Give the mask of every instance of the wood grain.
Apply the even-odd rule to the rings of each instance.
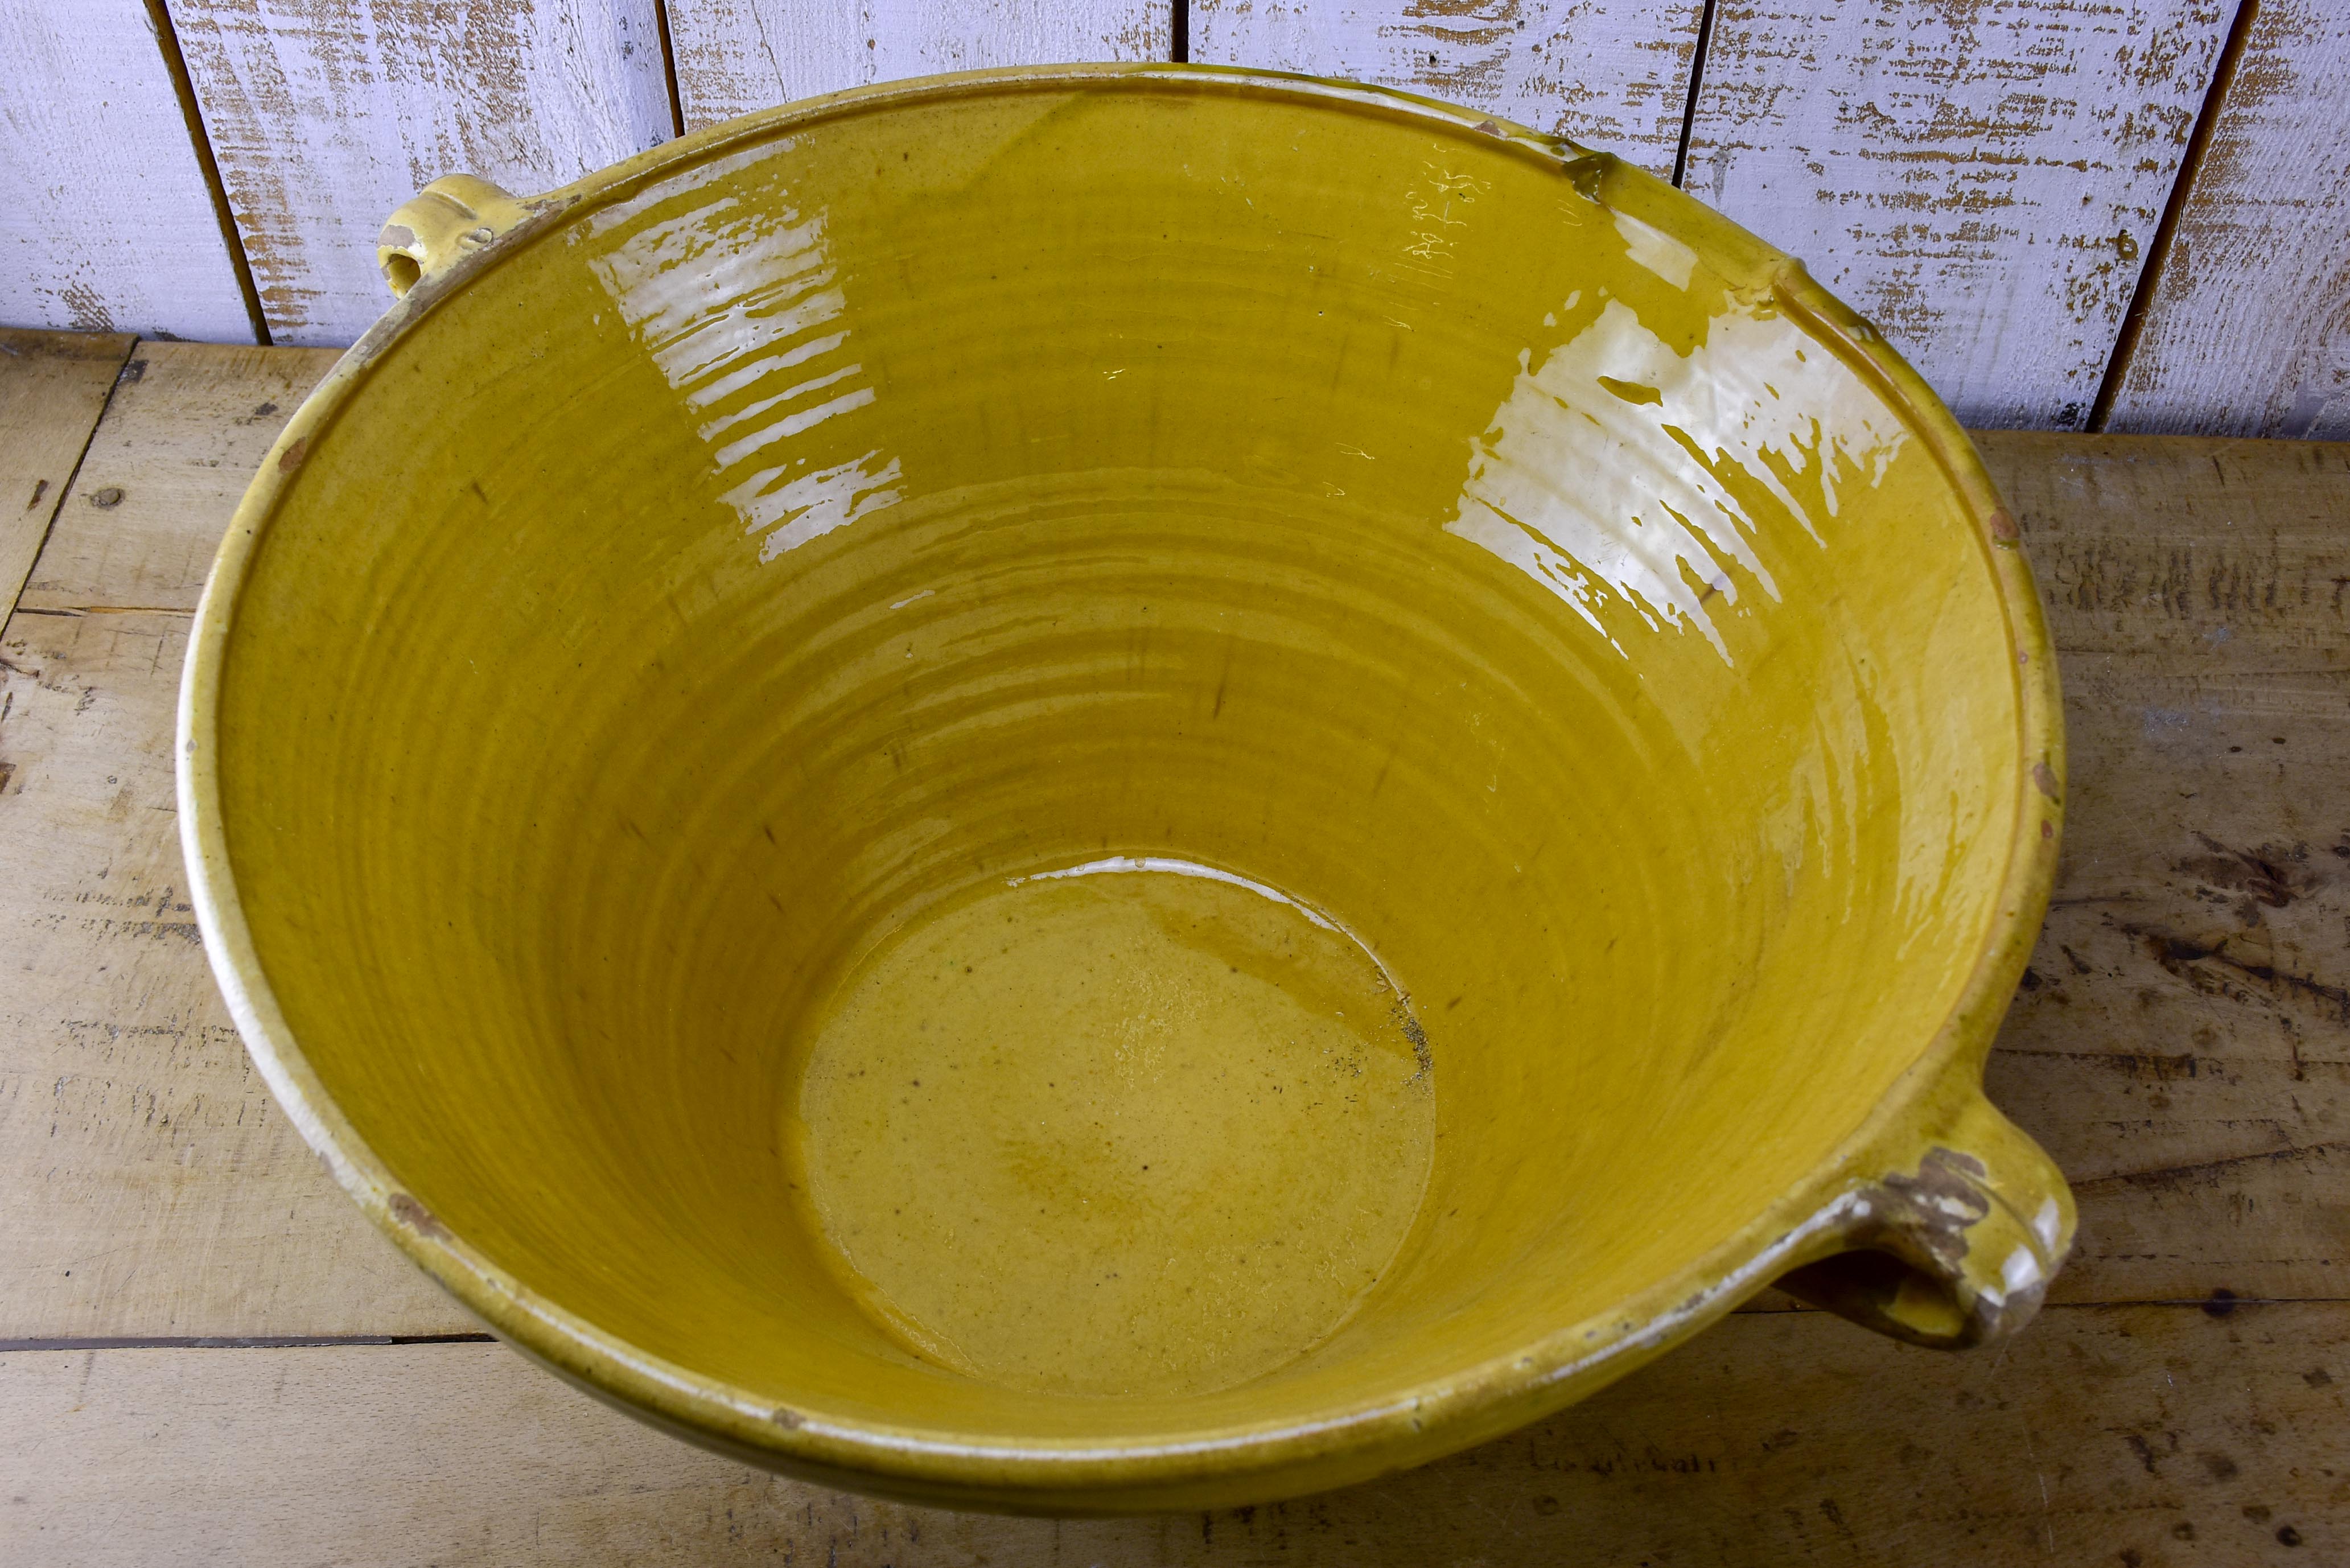
[[[125,335],[51,333],[0,328],[0,620],[11,610],[98,423],[109,391],[136,339]]]
[[[67,610],[144,608],[192,611],[232,510],[286,420],[338,357],[330,351],[143,342],[123,368],[108,420],[95,437],[21,598],[24,607]]]
[[[254,1075],[203,961],[179,857],[171,752],[176,687],[189,618],[217,539],[268,442],[334,356],[316,351],[142,343],[133,353],[16,614],[0,635],[0,1337],[379,1334],[468,1332],[476,1325],[377,1234],[325,1176]]]
[[[370,1334],[466,1332],[477,1326],[377,1233],[325,1175],[251,1068],[204,963],[176,840],[172,750],[173,698],[190,618],[181,613],[19,610],[0,634],[0,1340],[62,1337]]]
[[[305,346],[350,343],[390,303],[373,253],[385,216],[430,181],[448,172],[473,172],[525,195],[567,182],[668,139],[672,130],[655,0],[174,0],[172,13],[274,341]]]
[[[758,1474],[636,1426],[492,1345],[249,1350],[142,1350],[0,1355],[0,1468],[15,1502],[0,1510],[0,1558],[92,1567],[216,1562],[250,1568],[367,1563],[491,1564],[809,1563],[848,1568],[1410,1563],[1696,1565],[2120,1563],[2130,1566],[2344,1562],[2350,1538],[2344,1501],[2350,1321],[2338,1307],[2239,1305],[2219,1316],[2193,1307],[2056,1309],[2002,1355],[1946,1355],[1871,1339],[1818,1314],[1749,1314],[1546,1423],[1415,1471],[1300,1501],[1206,1514],[1087,1521],[1015,1520],[883,1504]]]
[[[1981,442],[2025,528],[2065,661],[2074,794],[2058,904],[1991,1069],[1992,1093],[2064,1163],[2082,1195],[2084,1243],[2055,1289],[2068,1302],[2350,1297],[2345,1086],[2350,1069],[2350,862],[2334,852],[2350,826],[2349,542],[2350,447],[2271,442],[2004,434]],[[184,909],[170,784],[169,738],[183,617],[246,476],[327,354],[147,344],[137,348],[0,650],[0,1182],[12,1245],[0,1253],[0,1337],[442,1334],[473,1326],[364,1226],[286,1127],[228,1031]]]
[[[993,0],[962,6],[941,0],[857,0],[856,4],[808,5],[797,0],[669,0],[668,12],[681,109],[689,130],[795,99],[879,81],[991,67],[1063,62],[1163,60],[1171,57],[1170,0]]]
[[[1275,67],[1396,87],[1480,109],[1610,151],[1663,177],[1671,175],[1688,105],[1689,84],[1703,7],[1699,0],[1639,5],[1622,0],[1191,0],[1190,56],[1194,61]]]
[[[2044,1142],[2072,1180],[2082,1212],[2082,1248],[2058,1284],[2059,1300],[2182,1299],[2217,1293],[2350,1299],[2350,446],[2199,439],[2016,435],[1983,440],[1987,458],[2022,527],[2062,653],[2071,766],[2064,868],[2053,909],[1987,1076],[1991,1092]]]
[[[1691,127],[1686,187],[1765,238],[1802,257],[1828,286],[1876,322],[1970,426],[2079,430],[2092,406],[2234,9],[2226,0],[1723,0],[1718,7]]]
[[[0,0],[0,322],[96,333],[166,333],[196,339],[251,343],[254,336],[218,217],[143,0]]]
[[[2139,337],[2123,371],[2108,428],[2141,431],[2194,431],[2335,440],[2350,439],[2350,12],[2334,0],[2262,0],[2249,27],[2242,55],[2185,202]]]

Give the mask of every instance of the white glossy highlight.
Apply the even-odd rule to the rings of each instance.
[[[1623,301],[1610,298],[1583,328],[1546,353],[1525,349],[1513,389],[1472,447],[1467,480],[1447,531],[1479,545],[1536,577],[1607,637],[1598,611],[1610,595],[1631,606],[1651,629],[1694,628],[1727,662],[1731,659],[1709,602],[1739,603],[1741,574],[1775,598],[1778,589],[1751,543],[1763,524],[1722,480],[1734,468],[1816,541],[1813,513],[1836,516],[1840,485],[1879,483],[1908,432],[1840,358],[1774,313],[1732,311],[1712,317],[1705,340],[1685,357],[1657,337]],[[1819,498],[1807,506],[1781,472],[1817,483]]]
[[[891,504],[902,497],[895,485],[900,475],[899,461],[874,451],[855,461],[801,474],[772,491],[764,487],[778,470],[763,471],[723,498],[743,516],[747,531],[766,534],[760,555],[764,561]]]
[[[1175,857],[1110,857],[1066,868],[1007,879],[1006,887],[1017,887],[1024,883],[1120,873],[1159,872],[1214,881],[1239,888],[1291,909],[1319,928],[1343,933],[1343,928],[1316,910],[1267,885],[1227,871]]]
[[[597,276],[669,383],[702,419],[697,433],[711,445],[712,475],[748,534],[760,536],[764,561],[900,500],[899,462],[875,450],[846,462],[820,462],[827,452],[773,449],[876,401],[841,320],[846,310],[821,213],[806,216],[788,207],[756,213],[730,198],[674,218],[647,222],[646,213],[659,205],[658,193],[591,219],[594,233],[627,232],[621,243],[590,260]]]
[[[1698,260],[1697,252],[1683,242],[1630,214],[1618,211],[1611,213],[1617,230],[1625,241],[1630,259],[1679,290],[1689,289]]]

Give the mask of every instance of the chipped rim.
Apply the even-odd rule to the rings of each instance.
[[[178,711],[178,807],[192,896],[209,961],[250,1054],[281,1106],[337,1180],[402,1250],[505,1340],[589,1393],[704,1446],[821,1481],[937,1504],[1066,1511],[1118,1511],[1259,1501],[1357,1480],[1463,1448],[1569,1405],[1700,1330],[1786,1270],[1841,1251],[1851,1230],[1857,1183],[1893,1164],[1914,1164],[1957,1106],[1981,1101],[1981,1067],[2034,942],[2054,878],[2064,767],[2060,703],[2052,647],[2017,530],[1963,428],[1881,335],[1782,254],[1680,191],[1580,144],[1411,94],[1285,73],[1214,67],[1146,64],[1021,67],[929,78],[813,99],[698,130],[525,203],[531,215],[492,244],[415,286],[365,333],[295,411],[263,462],[220,546],[192,624]],[[357,1133],[307,1062],[273,993],[239,901],[221,815],[215,739],[223,668],[246,576],[291,478],[386,351],[451,295],[567,223],[730,150],[854,115],[948,99],[1084,88],[1294,99],[1316,107],[1491,137],[1519,156],[1597,182],[1607,201],[1693,244],[1729,273],[1765,277],[1775,304],[1860,373],[1936,459],[1974,527],[2012,646],[2017,748],[2015,833],[1981,953],[1955,1003],[1918,1056],[1829,1157],[1725,1241],[1607,1313],[1561,1326],[1517,1351],[1333,1408],[1316,1417],[1110,1440],[1001,1438],[792,1410],[643,1351],[536,1293],[436,1220]]]

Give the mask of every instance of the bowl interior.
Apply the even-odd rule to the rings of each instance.
[[[1981,542],[1933,457],[1847,361],[1771,303],[1772,256],[1654,185],[1398,108],[1166,84],[979,91],[841,109],[605,194],[504,258],[390,344],[310,443],[243,582],[221,680],[218,780],[234,884],[266,978],[308,1062],[357,1133],[439,1220],[533,1291],[647,1353],[799,1410],[986,1439],[1104,1441],[1326,1415],[1516,1353],[1684,1270],[1819,1165],[1924,1050],[1980,956],[2015,820],[2019,709],[2011,644]]]

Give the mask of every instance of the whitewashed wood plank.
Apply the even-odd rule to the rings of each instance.
[[[859,1568],[2017,1568],[2049,1563],[2155,1568],[2345,1561],[2350,1523],[2340,1499],[2350,1315],[2340,1303],[2238,1306],[2217,1316],[2189,1305],[2052,1310],[2001,1352],[1947,1355],[1878,1340],[1822,1313],[1745,1314],[1555,1417],[1434,1464],[1299,1501],[1194,1514],[1087,1521],[1003,1518],[879,1502],[755,1472],[634,1424],[494,1345],[16,1352],[0,1360],[0,1561],[81,1568],[208,1563],[252,1568],[399,1563],[457,1568],[775,1564]]]
[[[564,182],[667,140],[672,130],[655,0],[175,0],[172,16],[274,340],[313,347],[348,344],[390,302],[373,254],[377,234],[389,213],[431,180],[455,171],[477,174],[525,195]]]
[[[1686,187],[1769,240],[1802,257],[1831,288],[1875,320],[1970,425],[2075,430],[2085,423],[2234,12],[2231,0],[1721,0],[1692,125]]]
[[[0,0],[0,324],[99,332],[126,331],[224,342],[254,342],[251,322],[180,102],[142,0]]]
[[[2133,431],[2189,431],[2332,440],[2350,439],[2350,8],[2337,0],[2263,0],[2251,24],[2241,59],[2156,284],[2146,323],[2124,372],[2107,428]]]
[[[876,82],[946,72],[1024,64],[1168,59],[1171,49],[1171,0],[669,0],[668,14],[682,111],[689,130],[797,99]]]
[[[1194,61],[1274,67],[1392,86],[1471,107],[1617,153],[1662,177],[1671,174],[1687,108],[1689,79],[1703,8],[1699,0],[1191,0],[1191,57]]]

